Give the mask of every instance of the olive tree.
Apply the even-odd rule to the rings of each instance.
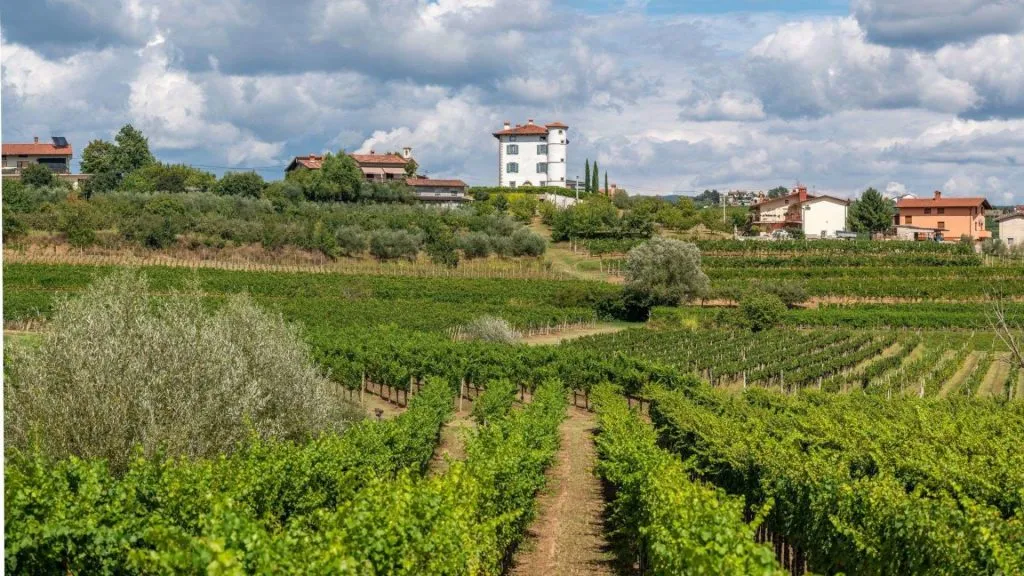
[[[254,435],[299,440],[328,430],[341,430],[359,414],[342,399],[336,388],[309,360],[308,349],[294,328],[277,315],[266,314],[244,296],[235,297],[210,314],[197,293],[151,298],[146,279],[137,272],[121,272],[99,280],[79,297],[59,303],[39,346],[14,345],[5,350],[4,423],[7,450],[37,448],[49,457],[103,458],[114,470],[125,470],[135,450],[147,456],[163,453],[169,456],[212,457],[231,450]]]
[[[654,238],[633,248],[628,252],[625,267],[626,282],[625,287],[627,298],[637,305],[648,307],[656,305],[676,305],[681,302],[705,296],[708,292],[710,285],[708,277],[701,269],[701,255],[699,250],[694,244],[665,238]]]

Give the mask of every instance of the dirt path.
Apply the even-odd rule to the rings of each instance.
[[[548,476],[548,486],[539,497],[537,517],[528,531],[526,539],[514,559],[513,575],[595,575],[614,574],[612,567],[613,555],[606,550],[607,543],[604,537],[602,516],[604,505],[600,482],[593,470],[596,463],[596,451],[592,440],[596,425],[595,416],[581,409],[570,408],[569,418],[561,426],[561,443],[556,462]]]
[[[1010,367],[1007,361],[1010,353],[997,353],[977,392],[978,397],[1000,397],[1004,396],[1004,387],[1009,376]]]
[[[539,334],[522,338],[520,342],[530,345],[536,345],[557,344],[567,340],[578,338],[585,336],[617,332],[625,329],[628,326],[617,324],[598,324],[598,325],[575,328],[554,332],[547,334]],[[642,326],[640,323],[635,325]]]
[[[397,405],[369,391],[364,391],[362,399],[362,404],[371,418],[375,418],[377,408],[382,411],[381,419],[390,419],[404,412],[405,408]]]
[[[969,376],[971,372],[977,364],[980,358],[978,351],[971,351],[962,365],[942,387],[938,396],[945,398],[951,393],[956,392]]]

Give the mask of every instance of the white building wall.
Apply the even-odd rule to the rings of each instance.
[[[527,183],[534,186],[546,185],[549,177],[548,172],[537,172],[537,163],[548,164],[548,153],[538,153],[538,146],[548,145],[541,135],[505,135],[499,137],[499,186],[521,186]],[[508,173],[509,163],[518,163],[518,173]],[[515,155],[509,153],[509,145],[518,146],[518,151]]]
[[[1019,217],[1003,221],[999,223],[999,237],[1001,242],[1013,247],[1024,245],[1024,218]]]
[[[820,237],[824,233],[824,237],[834,237],[837,231],[842,231],[846,230],[847,212],[848,206],[841,201],[824,198],[819,200],[808,202],[803,206],[803,230],[805,235],[809,237]]]
[[[568,130],[563,128],[549,128],[549,133],[547,138],[548,148],[548,160],[547,185],[551,186],[566,187]]]

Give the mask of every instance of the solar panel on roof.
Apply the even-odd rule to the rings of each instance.
[[[53,142],[56,147],[64,147],[68,146],[67,138],[60,136],[55,136],[51,138]]]

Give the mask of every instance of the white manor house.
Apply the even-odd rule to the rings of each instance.
[[[560,122],[538,125],[531,119],[525,124],[512,126],[505,120],[503,129],[492,134],[498,139],[498,186],[504,187],[531,186],[551,186],[566,187],[566,154],[568,126]]]

